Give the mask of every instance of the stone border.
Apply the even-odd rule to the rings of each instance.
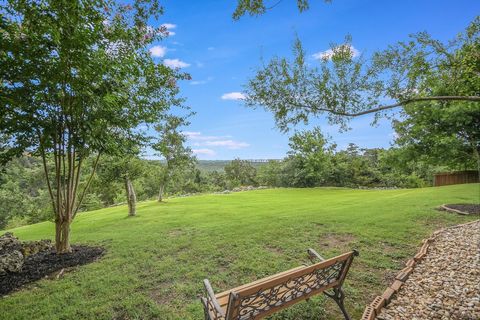
[[[456,228],[475,223],[480,221],[479,219],[466,223],[443,228],[433,232],[432,237],[422,240],[422,246],[415,256],[407,261],[404,268],[397,274],[393,283],[385,290],[381,296],[376,296],[372,302],[368,305],[367,305],[361,318],[361,320],[375,320],[383,308],[389,304],[393,297],[400,289],[413,271],[417,263],[423,259],[428,252],[431,243],[435,241],[438,235],[446,230]]]
[[[444,204],[440,206],[440,210],[441,209],[448,212],[457,213],[463,215],[471,215],[470,213],[455,209],[447,207],[448,204]]]

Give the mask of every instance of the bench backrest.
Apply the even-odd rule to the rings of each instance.
[[[308,266],[299,269],[282,277],[273,279],[262,283],[244,288],[236,292],[231,292],[229,298],[228,306],[226,312],[226,320],[259,319],[290,305],[334,287],[341,287],[356,252],[352,251],[330,259]]]

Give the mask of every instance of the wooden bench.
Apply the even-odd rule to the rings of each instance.
[[[342,286],[354,257],[359,253],[354,250],[327,260],[323,259],[314,249],[308,249],[309,257],[313,264],[300,266],[223,292],[215,294],[208,280],[204,280],[206,295],[201,298],[205,313],[205,320],[235,320],[260,319],[296,303],[309,298],[314,295],[322,293],[331,298],[337,303],[345,318],[351,320],[344,306],[344,294],[342,290]]]

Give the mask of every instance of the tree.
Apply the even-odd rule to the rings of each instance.
[[[283,185],[282,177],[283,173],[284,166],[283,161],[275,160],[269,160],[267,163],[259,167],[257,171],[257,177],[260,185],[277,187]]]
[[[269,6],[266,5],[264,0],[237,0],[237,6],[233,14],[233,19],[238,20],[247,13],[251,16],[258,16],[263,14],[267,11],[272,9],[278,5],[283,1],[281,0],[277,0]],[[303,12],[309,9],[309,0],[296,0],[297,6],[299,12]],[[332,0],[324,0],[325,3],[330,3]]]
[[[178,104],[176,81],[188,76],[159,64],[155,64],[147,49],[147,45],[162,38],[167,32],[165,28],[152,28],[146,23],[158,18],[163,11],[156,0],[148,1],[138,0],[129,5],[117,5],[111,1],[83,0],[74,1],[66,0],[27,1],[12,0],[0,3],[1,46],[0,63],[0,109],[0,136],[8,137],[7,142],[0,145],[0,159],[3,164],[27,150],[42,158],[46,181],[55,217],[55,240],[57,253],[70,252],[70,225],[75,217],[91,182],[100,157],[104,154],[121,154],[144,141],[146,135],[137,128],[142,124],[155,123],[170,106]],[[90,176],[84,183],[80,183],[86,158],[95,156]]]
[[[409,159],[421,159],[433,165],[446,165],[453,169],[467,170],[475,168],[480,171],[480,107],[472,103],[457,103],[455,104],[445,104],[440,108],[422,105],[405,107],[405,119],[394,121],[394,128],[397,134],[396,143],[408,151]]]
[[[396,142],[410,151],[412,157],[418,157],[423,154],[430,155],[425,159],[434,165],[443,164],[448,165],[452,168],[468,169],[476,167],[480,175],[480,107],[478,103],[470,102],[458,102],[454,103],[438,102],[434,103],[425,102],[404,107],[404,118],[394,121],[394,127],[397,134]],[[466,41],[449,61],[443,62],[453,65],[452,69],[459,68],[465,71],[461,74],[453,73],[430,79],[428,84],[432,93],[439,95],[450,95],[459,92],[465,95],[480,95],[480,42],[478,38],[480,31],[480,25],[476,24],[477,29],[472,27],[466,30],[472,34],[477,33],[476,41]],[[449,77],[459,77],[456,82],[449,81]]]
[[[299,187],[312,187],[322,185],[328,180],[331,170],[331,157],[336,145],[329,145],[328,140],[324,137],[319,128],[314,128],[313,130],[307,131],[296,132],[290,139],[289,145],[291,150],[288,151],[287,166],[287,170],[291,175],[290,179],[293,185]]]
[[[376,52],[369,61],[361,55],[357,58],[351,44],[351,38],[347,37],[344,44],[332,44],[330,53],[319,57],[320,67],[312,67],[307,63],[306,54],[299,39],[295,41],[293,48],[293,60],[275,57],[258,69],[254,76],[247,83],[245,93],[245,104],[250,107],[260,106],[274,114],[277,127],[284,131],[301,122],[308,123],[311,118],[315,118],[325,114],[331,124],[340,124],[343,129],[347,128],[348,119],[371,113],[378,117],[386,115],[386,111],[401,107],[428,102],[430,106],[438,108],[445,104],[460,101],[475,102],[477,107],[480,101],[478,80],[480,17],[476,17],[464,32],[448,43],[443,43],[430,37],[427,33],[419,33],[411,36],[411,40],[407,42],[400,42],[381,52]],[[433,90],[441,83],[442,90]],[[392,101],[388,104],[381,106],[382,101]]]
[[[229,180],[232,185],[257,185],[256,176],[256,169],[252,166],[250,162],[246,160],[234,159],[224,167],[225,172],[227,180]]]
[[[196,160],[190,148],[185,146],[186,138],[179,130],[182,126],[188,125],[187,119],[190,115],[185,117],[170,115],[168,115],[154,127],[158,135],[152,146],[153,149],[158,152],[158,154],[164,158],[165,164],[162,168],[160,174],[160,181],[158,197],[159,202],[163,202],[163,195],[168,184],[174,173],[187,167],[193,164]]]
[[[99,174],[100,178],[104,184],[117,181],[121,181],[124,185],[125,195],[128,207],[128,216],[136,216],[136,208],[137,196],[134,188],[133,181],[138,178],[143,174],[143,166],[141,161],[136,154],[130,154],[121,157],[115,156],[105,158],[101,165],[99,167]]]

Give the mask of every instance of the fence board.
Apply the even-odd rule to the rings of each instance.
[[[438,173],[434,175],[434,186],[440,186],[458,184],[475,183],[479,183],[479,175],[478,171],[472,170],[466,171],[461,171],[446,173]]]

